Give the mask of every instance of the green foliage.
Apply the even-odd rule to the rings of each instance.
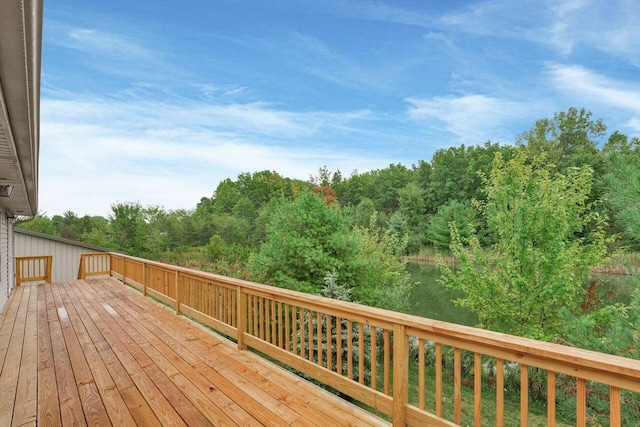
[[[596,176],[600,176],[604,168],[603,160],[597,148],[598,140],[605,135],[606,127],[601,119],[592,120],[592,113],[583,108],[579,110],[573,107],[564,112],[555,113],[552,119],[546,119],[538,120],[532,129],[522,134],[519,139],[518,144],[526,149],[530,159],[536,158],[540,153],[545,153],[547,157],[547,164],[554,165],[551,172],[558,172],[566,173],[570,168],[588,165],[593,169]]]
[[[607,203],[613,213],[614,218],[620,225],[626,236],[630,238],[635,244],[640,244],[640,142],[636,141],[633,148],[629,145],[621,147],[616,151],[608,153],[607,161],[610,171],[602,178],[605,188],[605,195]]]
[[[259,252],[253,259],[253,268],[255,279],[267,281],[281,287],[312,293],[320,293],[327,272],[336,272],[344,280],[350,282],[353,277],[353,271],[350,267],[356,254],[357,242],[353,234],[349,232],[349,221],[336,206],[328,206],[322,198],[313,193],[304,193],[292,201],[282,203],[273,216],[268,231],[268,239],[261,247]]]
[[[358,228],[353,231],[357,236],[357,252],[354,260],[355,270],[352,293],[355,300],[367,305],[400,311],[405,309],[408,304],[408,299],[412,286],[409,273],[405,270],[406,262],[402,259],[407,242],[407,235],[400,235],[391,228],[381,236],[374,230],[370,228]],[[374,216],[372,222],[376,221]]]
[[[24,219],[18,221],[15,225],[19,228],[50,235],[54,236],[58,235],[57,229],[49,218],[44,214],[39,213],[31,219],[24,220]]]
[[[482,200],[484,196],[482,189],[483,183],[478,173],[488,173],[491,169],[492,161],[496,153],[500,152],[506,160],[510,158],[514,150],[510,147],[503,147],[488,142],[483,145],[467,147],[463,145],[439,150],[434,154],[431,165],[428,185],[425,189],[427,207],[429,212],[433,213],[442,205],[450,200],[467,201],[474,199]]]
[[[450,224],[456,224],[456,227],[461,226],[458,230],[462,241],[466,241],[470,236],[470,232],[477,233],[479,220],[476,210],[469,202],[463,202],[455,200],[450,201],[440,206],[436,214],[431,217],[425,232],[427,241],[436,246],[447,248],[451,245],[451,239]],[[484,243],[484,239],[479,237],[481,243]]]
[[[356,226],[363,227],[367,227],[371,225],[371,219],[375,214],[377,220],[377,212],[374,204],[372,200],[368,198],[363,198],[360,202],[353,210],[354,224]],[[376,221],[375,227],[379,226]]]
[[[408,273],[404,270],[405,263],[402,259],[402,253],[406,244],[406,235],[399,236],[390,232],[379,236],[377,228],[351,227],[350,219],[343,210],[334,205],[329,206],[324,199],[313,193],[306,193],[289,202],[283,202],[274,214],[268,229],[268,239],[253,258],[252,265],[254,279],[290,289],[317,294],[321,293],[328,273],[337,275],[345,286],[351,290],[354,299],[365,304],[390,308],[403,308],[410,288]],[[376,223],[375,213],[370,222]]]
[[[606,254],[606,243],[602,227],[604,220],[589,210],[588,199],[592,184],[592,170],[587,167],[572,169],[565,175],[552,173],[544,167],[545,157],[541,156],[528,163],[523,152],[506,163],[500,154],[496,155],[491,173],[484,178],[486,201],[478,206],[486,218],[488,230],[496,240],[490,248],[483,249],[476,234],[472,233],[467,242],[462,238],[456,227],[452,227],[452,252],[459,262],[459,273],[443,264],[443,284],[464,291],[466,296],[457,302],[478,313],[481,327],[539,339],[551,339],[558,335],[562,322],[558,312],[563,308],[574,309],[583,293],[582,287],[591,267],[602,262]],[[587,224],[595,225],[586,231]]]

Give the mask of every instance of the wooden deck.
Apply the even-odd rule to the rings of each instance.
[[[235,345],[113,279],[95,279],[43,285],[21,286],[16,289],[0,318],[0,426],[45,425],[171,425],[214,426],[233,425],[250,426],[255,425],[338,426],[389,425],[384,421],[247,351],[239,351]]]

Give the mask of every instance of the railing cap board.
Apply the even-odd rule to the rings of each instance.
[[[356,314],[360,317],[368,318],[390,324],[399,324],[409,328],[427,331],[431,333],[456,339],[465,343],[489,346],[519,354],[535,356],[537,358],[563,362],[563,363],[602,372],[616,373],[640,381],[640,361],[619,356],[606,354],[553,343],[544,342],[447,322],[434,320],[421,317],[329,298],[256,283],[215,274],[138,258],[111,252],[112,257],[134,260],[141,263],[180,272],[190,276],[197,276],[209,280],[242,288],[246,290],[253,290],[262,294],[267,293],[274,299],[283,298],[293,299],[311,305],[351,314]]]

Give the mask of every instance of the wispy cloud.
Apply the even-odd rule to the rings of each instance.
[[[151,49],[128,34],[117,32],[112,28],[108,30],[100,28],[96,25],[84,27],[75,26],[56,21],[47,24],[47,41],[52,44],[81,52],[92,57],[105,61],[111,60],[122,61],[134,60],[139,61],[150,61],[159,59],[163,54],[159,51]]]
[[[171,209],[195,206],[200,197],[211,195],[220,180],[246,172],[274,170],[287,176],[306,179],[322,165],[348,173],[355,169],[363,171],[391,164],[391,159],[376,156],[373,150],[347,143],[337,152],[326,140],[339,137],[362,120],[371,120],[370,113],[363,111],[339,113],[316,111],[299,113],[274,109],[266,103],[257,102],[242,104],[217,105],[195,101],[179,104],[138,100],[127,101],[95,96],[78,96],[79,99],[43,99],[41,170],[42,183],[41,204],[53,214],[71,209],[78,213],[108,214],[109,205],[115,201],[140,200],[147,204],[163,205]]]
[[[527,1],[497,0],[489,0],[472,3],[462,8],[442,14],[433,26],[463,34],[521,40],[551,47],[561,55],[571,55],[577,47],[584,47],[602,52],[607,55],[614,55],[621,60],[640,65],[640,28],[637,24],[637,18],[640,14],[640,2],[624,0],[533,0]]]
[[[496,142],[511,143],[516,135],[506,129],[508,124],[513,125],[513,122],[529,120],[540,108],[531,104],[479,94],[471,95],[437,97],[425,99],[411,98],[406,100],[410,105],[407,111],[408,117],[428,128],[441,129],[451,134],[458,143],[477,144],[490,140]]]
[[[546,69],[550,80],[556,89],[585,104],[602,107],[622,113],[629,118],[626,125],[636,132],[640,132],[640,86],[638,82],[615,79],[598,73],[579,65],[566,65],[554,63],[549,63]]]

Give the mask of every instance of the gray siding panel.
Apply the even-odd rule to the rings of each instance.
[[[10,284],[9,268],[9,264],[13,261],[13,257],[10,256],[9,245],[9,222],[6,214],[0,211],[0,312],[4,308],[10,292],[12,288]]]

